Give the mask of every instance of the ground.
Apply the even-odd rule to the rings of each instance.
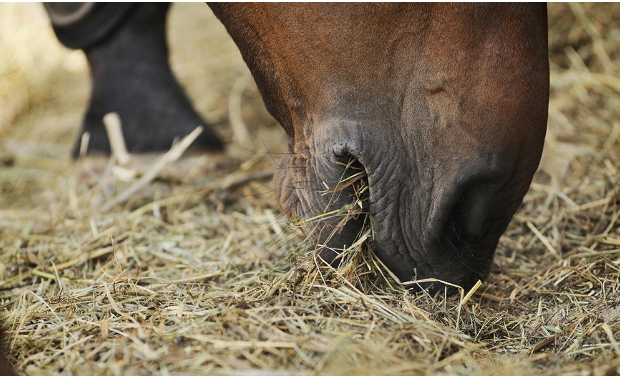
[[[530,190],[499,246],[490,279],[474,290],[452,297],[410,293],[403,289],[362,245],[351,250],[348,261],[336,271],[321,265],[305,250],[303,237],[279,212],[269,177],[287,146],[283,130],[266,114],[256,89],[232,41],[204,4],[174,5],[169,23],[173,66],[201,114],[218,129],[230,145],[225,159],[204,155],[165,164],[154,180],[144,185],[138,180],[154,171],[155,160],[133,161],[127,166],[93,160],[75,165],[69,156],[88,97],[89,81],[83,53],[66,50],[56,42],[40,4],[0,4],[0,315],[6,328],[9,358],[19,372],[30,375],[75,374],[156,374],[169,375],[228,374],[356,374],[581,374],[610,375],[620,373],[620,75],[620,7],[616,4],[549,4],[551,76],[551,100],[545,154]]]

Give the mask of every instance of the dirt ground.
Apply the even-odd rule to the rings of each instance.
[[[499,245],[490,278],[474,291],[451,297],[409,293],[393,279],[362,244],[351,250],[350,262],[335,270],[320,264],[304,249],[304,239],[278,209],[269,177],[286,147],[285,134],[267,112],[234,43],[204,4],[176,4],[168,18],[172,66],[202,116],[216,127],[230,145],[225,159],[205,154],[167,165],[149,185],[132,188],[154,167],[155,159],[134,160],[128,167],[104,160],[75,163],[69,158],[89,95],[88,69],[82,52],[66,50],[56,41],[40,4],[0,4],[0,316],[6,329],[9,358],[20,373],[31,375],[78,374],[124,375],[275,374],[460,374],[619,375],[620,371],[620,16],[619,4],[549,4],[551,99],[545,153],[531,189]],[[238,142],[229,123],[250,133],[250,142]]]

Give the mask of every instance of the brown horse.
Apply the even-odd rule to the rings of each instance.
[[[4,353],[4,337],[2,328],[0,326],[0,375],[3,376],[11,376],[15,375],[15,374],[5,354]]]
[[[369,188],[368,210],[374,234],[369,246],[402,281],[432,277],[467,287],[488,274],[497,242],[524,197],[540,159],[546,127],[549,87],[546,6],[539,4],[217,4],[210,5],[238,46],[255,79],[270,113],[279,121],[289,136],[289,152],[275,178],[279,202],[287,214],[309,219],[340,208],[351,201],[352,186],[327,195],[347,173],[342,165],[352,158],[365,172]],[[119,112],[124,124],[128,145],[131,151],[147,151],[167,148],[175,136],[186,134],[200,121],[171,73],[167,60],[165,21],[167,6],[143,4],[119,11],[118,22],[101,23],[108,28],[86,41],[68,42],[75,19],[53,24],[58,35],[68,45],[85,50],[93,77],[93,92],[83,129],[91,133],[91,151],[109,151],[100,118],[109,111]],[[326,245],[321,254],[324,259],[334,261],[339,249],[351,244],[363,225],[354,219],[333,234],[334,220],[325,220],[306,227],[315,242]],[[222,145],[214,131],[207,131],[197,145],[205,149],[219,149]]]

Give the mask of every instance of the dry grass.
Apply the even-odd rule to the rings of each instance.
[[[268,178],[286,144],[282,131],[266,116],[236,49],[205,6],[198,4],[176,6],[172,15],[173,64],[201,111],[210,122],[226,125],[229,116],[236,125],[235,135],[227,126],[219,127],[227,139],[234,139],[224,171],[208,156],[193,158],[163,172],[151,183],[108,210],[101,210],[145,173],[140,167],[98,166],[93,160],[77,167],[68,158],[88,92],[85,61],[79,52],[67,52],[56,43],[38,4],[0,4],[0,146],[0,314],[8,330],[10,357],[19,371],[28,375],[69,374],[156,374],[169,375],[266,373],[395,374],[617,374],[620,370],[620,202],[618,197],[620,168],[620,6],[550,4],[551,104],[546,150],[540,170],[522,206],[500,243],[490,279],[466,298],[407,293],[363,246],[351,247],[338,271],[327,267],[300,247],[303,239],[279,214]],[[244,141],[243,130],[249,131],[256,143]]]

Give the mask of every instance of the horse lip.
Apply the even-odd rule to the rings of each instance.
[[[385,266],[402,282],[410,281],[413,279],[419,279],[420,275],[434,274],[435,272],[431,265],[423,262],[425,270],[421,270],[419,261],[408,253],[403,253],[398,246],[389,247],[395,250],[387,254],[385,245],[381,245],[377,240],[370,240],[368,245],[374,254],[379,257]]]

